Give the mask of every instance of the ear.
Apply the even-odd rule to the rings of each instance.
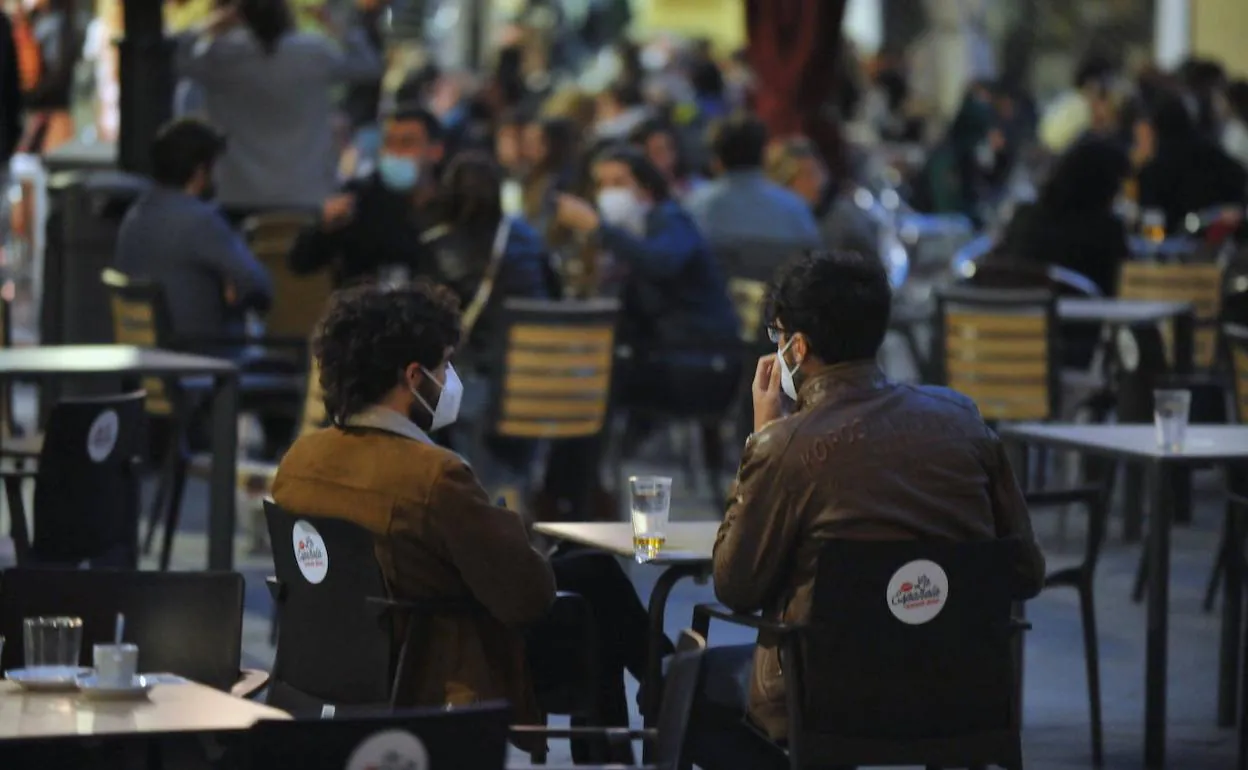
[[[793,336],[791,350],[793,351],[794,357],[798,362],[805,362],[810,352],[805,335],[799,332]]]
[[[404,380],[407,387],[412,390],[416,389],[420,384],[425,376],[423,370],[419,364],[413,362],[407,366],[404,372]]]

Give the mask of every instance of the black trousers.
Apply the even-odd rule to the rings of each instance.
[[[704,658],[702,686],[696,696],[689,738],[689,751],[692,762],[705,770],[787,770],[789,763],[786,753],[749,727],[745,721],[748,708],[749,684],[752,672],[754,645],[734,645],[708,648]]]
[[[603,726],[626,727],[630,723],[623,673],[628,672],[640,682],[644,680],[648,654],[648,615],[627,575],[613,556],[590,550],[571,549],[552,557],[551,562],[558,590],[580,594],[592,608],[599,664],[597,708]],[[540,622],[529,630],[527,637],[528,656],[540,704],[542,692],[567,685],[568,661],[577,659],[580,634],[553,622]],[[572,745],[574,761],[589,762],[589,743],[575,740]],[[631,763],[631,751],[622,747],[609,758],[612,762]],[[573,726],[588,726],[583,719],[573,718]],[[672,652],[671,644],[666,643],[663,654]]]

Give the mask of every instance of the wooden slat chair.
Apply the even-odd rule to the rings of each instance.
[[[1041,421],[1053,419],[1060,413],[1060,374],[1057,355],[1059,343],[1055,296],[1046,291],[977,289],[958,287],[940,292],[937,297],[935,344],[937,348],[936,364],[943,383],[973,399],[987,421]]]
[[[315,221],[313,216],[305,212],[292,211],[288,212],[270,212],[249,217],[242,225],[252,252],[268,271],[274,283],[274,302],[265,317],[265,337],[280,341],[306,341],[310,338],[333,291],[332,280],[327,270],[308,275],[297,275],[289,269],[288,257],[301,230]]]
[[[1229,395],[1229,412],[1239,424],[1248,424],[1248,326],[1227,323],[1221,330],[1232,375],[1233,387]],[[1204,602],[1205,612],[1212,611],[1222,579],[1225,575],[1228,557],[1243,553],[1244,543],[1234,544],[1231,534],[1234,530],[1232,526],[1231,517],[1237,514],[1235,507],[1248,505],[1248,489],[1238,474],[1230,474],[1227,479],[1228,493],[1228,503],[1215,563],[1208,582]],[[1245,515],[1241,510],[1237,515]]]
[[[740,337],[743,347],[742,385],[733,408],[736,413],[736,429],[742,445],[753,429],[753,416],[749,396],[753,377],[756,370],[755,359],[775,350],[765,334],[765,312],[767,285],[764,281],[735,277],[728,280],[729,295],[740,323]]]
[[[1196,328],[1194,338],[1194,364],[1199,370],[1213,367],[1217,359],[1217,338],[1223,291],[1223,266],[1213,263],[1190,263],[1168,264],[1137,261],[1129,261],[1122,265],[1119,282],[1119,297],[1127,299],[1191,303],[1194,310]],[[1173,330],[1167,322],[1161,329],[1169,361],[1173,362]]]
[[[604,431],[608,410],[619,304],[615,300],[558,301],[510,299],[504,303],[503,324],[504,346],[488,422],[493,434],[509,438],[563,440],[594,437]]]

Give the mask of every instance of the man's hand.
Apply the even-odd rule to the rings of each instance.
[[[322,207],[321,218],[323,229],[330,231],[338,229],[346,225],[354,215],[356,200],[354,194],[340,194],[326,200]]]
[[[772,354],[759,359],[752,388],[754,419],[754,431],[758,432],[769,423],[784,416],[783,393],[781,385],[781,369],[778,363],[778,355]]]
[[[556,205],[555,218],[558,223],[574,231],[588,233],[598,229],[600,223],[598,215],[594,207],[578,197],[561,193],[556,199]]]

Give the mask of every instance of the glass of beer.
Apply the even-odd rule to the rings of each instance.
[[[671,478],[656,476],[635,476],[629,478],[631,519],[633,530],[634,556],[639,563],[656,558],[664,543],[670,508]]]

